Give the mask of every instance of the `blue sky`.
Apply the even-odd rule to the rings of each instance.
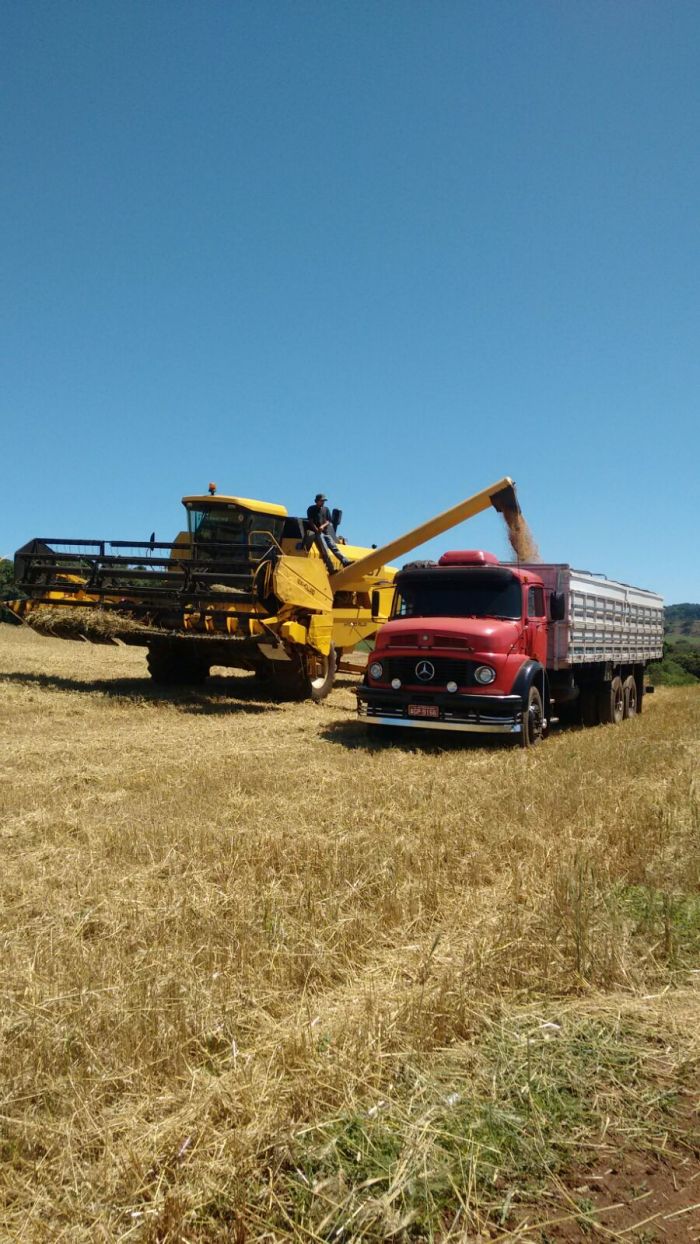
[[[358,543],[384,541],[505,474],[513,476],[543,555],[661,591],[668,601],[699,600],[698,503],[700,128],[700,6],[694,2],[510,0],[219,2],[213,0],[6,0],[2,8],[2,327],[0,555],[36,536],[172,539],[181,526],[180,497],[216,480],[221,491],[278,501],[301,513],[320,487],[346,511],[344,533]],[[500,518],[490,513],[438,542],[437,547],[485,547],[506,556]]]

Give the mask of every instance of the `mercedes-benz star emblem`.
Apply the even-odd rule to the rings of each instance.
[[[435,669],[433,665],[429,660],[422,660],[416,665],[415,670],[417,678],[422,681],[429,681],[433,679],[435,674]]]

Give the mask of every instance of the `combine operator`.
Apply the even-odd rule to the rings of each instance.
[[[322,493],[317,493],[315,499],[314,504],[308,507],[307,516],[309,527],[322,558],[330,574],[334,573],[338,568],[334,566],[329,555],[329,551],[333,553],[344,568],[352,564],[343,554],[337,545],[330,511],[326,505],[327,497]]]

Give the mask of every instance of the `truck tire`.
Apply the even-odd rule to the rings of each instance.
[[[624,697],[624,715],[625,719],[631,718],[636,716],[638,710],[637,705],[638,701],[637,692],[637,685],[634,676],[630,675],[625,681],[623,685]]]
[[[619,724],[624,718],[625,697],[622,680],[619,676],[615,676],[609,684],[605,683],[598,691],[598,710],[601,724]]]
[[[209,667],[193,654],[183,652],[171,647],[159,645],[149,645],[147,653],[147,665],[152,681],[158,685],[169,686],[201,685],[209,675]]]
[[[530,748],[537,745],[544,738],[544,715],[541,694],[536,686],[531,685],[527,693],[522,718],[522,725],[519,740],[522,748]]]
[[[593,727],[599,724],[599,713],[598,698],[595,689],[591,687],[582,687],[580,697],[580,712],[581,722],[584,727]]]
[[[336,650],[332,648],[328,657],[310,653],[295,654],[290,661],[269,662],[270,692],[273,698],[282,701],[295,701],[310,699],[315,702],[320,702],[327,697],[333,687],[337,666]]]

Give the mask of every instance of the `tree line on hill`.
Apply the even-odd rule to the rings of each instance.
[[[664,653],[662,661],[650,666],[649,671],[652,681],[658,684],[675,685],[684,685],[700,681],[700,604],[685,602],[665,607],[665,630]]]
[[[14,599],[19,594],[14,584],[14,572],[13,563],[9,560],[4,558],[0,558],[0,622],[10,622],[15,620],[8,610],[3,608],[3,601]]]
[[[668,606],[665,610],[667,631],[680,637],[692,636],[700,638],[700,605],[686,602]]]
[[[700,604],[685,602],[665,607],[665,637],[663,659],[649,666],[649,676],[654,685],[685,685],[700,682]],[[0,621],[15,621],[14,616],[2,607],[3,600],[11,600],[23,595],[15,585],[13,563],[8,559],[0,558]]]

